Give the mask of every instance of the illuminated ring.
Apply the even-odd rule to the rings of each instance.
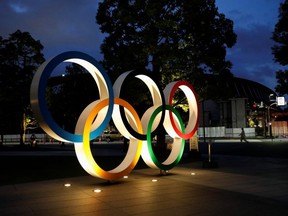
[[[183,155],[185,144],[185,139],[184,139],[178,137],[174,137],[170,129],[165,127],[165,123],[164,121],[164,126],[167,133],[174,138],[172,145],[173,146],[170,154],[166,160],[163,163],[159,162],[153,151],[151,139],[151,129],[153,122],[158,114],[158,113],[162,111],[162,107],[160,107],[156,109],[152,115],[148,125],[147,134],[147,140],[146,144],[144,141],[142,152],[141,155],[143,159],[148,166],[152,168],[158,168],[162,170],[169,170],[171,169],[178,164]],[[182,129],[180,130],[184,131],[184,125],[181,118],[179,114],[172,106],[167,105],[165,106],[166,112],[173,113],[172,118],[177,117],[178,121],[178,126]],[[167,114],[165,117],[165,121],[167,120],[168,116]]]
[[[94,79],[96,83],[100,93],[100,99],[109,98],[109,104],[108,109],[104,118],[100,125],[97,125],[97,129],[91,132],[90,138],[93,139],[100,135],[107,126],[111,118],[113,109],[113,102],[114,94],[111,82],[106,72],[98,62],[92,57],[84,53],[72,51],[70,52],[65,52],[57,56],[41,65],[34,76],[32,81],[30,94],[31,98],[31,105],[34,112],[38,120],[40,125],[45,132],[56,139],[66,142],[81,142],[83,138],[83,134],[73,134],[62,129],[55,121],[52,117],[48,109],[48,107],[45,101],[46,97],[46,87],[48,79],[56,66],[63,62],[72,62],[80,65],[86,69],[90,73]]]
[[[95,161],[91,152],[90,143],[90,128],[93,121],[95,117],[99,112],[103,108],[108,105],[108,99],[101,101],[95,105],[88,116],[83,129],[82,121],[77,122],[76,130],[75,132],[79,133],[83,133],[83,142],[76,145],[74,145],[76,154],[79,162],[82,166],[89,174],[93,176],[98,177],[109,180],[115,180],[121,178],[126,175],[130,173],[136,165],[140,157],[141,153],[142,145],[142,141],[131,138],[127,154],[121,163],[117,167],[112,170],[108,171],[103,170]],[[130,104],[123,100],[119,98],[115,98],[114,102],[114,106],[118,104],[124,107],[126,111],[130,113],[133,117],[139,132],[142,133],[141,121],[138,115],[134,109]]]
[[[59,55],[41,65],[33,78],[31,86],[31,102],[32,108],[41,127],[44,131],[52,137],[61,141],[73,142],[78,160],[82,166],[90,175],[109,180],[119,179],[125,175],[129,174],[136,165],[141,154],[146,164],[153,168],[158,168],[162,170],[168,170],[174,167],[180,160],[183,154],[185,145],[185,140],[191,137],[196,132],[199,119],[199,110],[197,98],[193,88],[188,82],[184,81],[173,82],[167,85],[163,93],[160,89],[159,85],[155,82],[150,74],[134,72],[127,72],[119,76],[112,89],[111,81],[108,76],[100,64],[93,58],[86,54],[78,52],[67,52]],[[74,134],[69,133],[60,127],[53,119],[49,111],[45,101],[46,97],[46,87],[48,80],[53,70],[62,62],[72,62],[78,64],[86,69],[92,76],[98,88],[100,99],[89,104],[83,111],[78,119]],[[92,140],[101,134],[109,123],[111,116],[118,131],[125,137],[131,141],[126,155],[122,162],[115,168],[109,171],[103,170],[95,161],[90,148],[90,140]],[[127,101],[120,99],[122,88],[133,78],[137,78],[144,82],[148,88],[153,100],[153,106],[147,109],[140,120],[139,116],[132,106]],[[153,151],[151,140],[153,136],[157,133],[158,126],[162,124],[169,135],[174,138],[173,147],[170,154],[166,160],[162,163],[157,160]],[[172,106],[172,101],[178,87],[182,90],[187,98],[189,109],[189,117],[186,129],[179,114]],[[116,96],[114,99],[114,91]]]
[[[126,116],[125,115],[123,107],[120,107],[121,120],[129,132],[130,133],[132,134],[134,138],[141,140],[146,140],[146,131],[149,119],[153,112],[160,106],[162,106],[162,111],[160,119],[157,119],[157,124],[153,125],[152,136],[156,134],[158,126],[162,124],[164,120],[165,114],[163,105],[165,104],[165,100],[164,95],[162,91],[160,91],[160,87],[148,74],[144,73],[140,73],[136,71],[131,72],[131,70],[120,75],[115,82],[113,86],[115,97],[117,97],[121,98],[121,90],[123,90],[122,86],[126,86],[126,83],[130,81],[133,77],[140,79],[148,88],[152,97],[153,102],[153,106],[146,110],[141,119],[144,134],[141,134],[133,129],[127,120]]]
[[[199,110],[198,99],[197,99],[195,91],[191,84],[185,81],[175,81],[177,82],[172,82],[167,85],[164,90],[165,99],[166,99],[168,105],[172,106],[172,103],[173,97],[177,89],[180,88],[184,93],[187,99],[189,107],[189,120],[184,133],[180,131],[175,123],[174,118],[172,118],[172,112],[169,113],[171,124],[175,131],[178,135],[179,136],[184,139],[188,139],[192,137],[197,130],[197,128],[199,120]]]

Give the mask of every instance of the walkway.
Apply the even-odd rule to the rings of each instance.
[[[215,157],[219,165],[217,169],[202,169],[202,162],[196,162],[178,165],[165,176],[160,175],[158,170],[150,169],[135,170],[126,178],[113,183],[89,176],[28,183],[3,186],[0,187],[0,216],[13,215],[82,215],[109,215],[113,216],[132,215],[192,215],[199,216],[222,215],[244,216],[267,215],[288,216],[288,159],[256,158],[233,156],[225,156],[217,155]],[[70,183],[71,187],[65,187],[65,183]],[[96,189],[101,190],[101,192],[94,191]]]

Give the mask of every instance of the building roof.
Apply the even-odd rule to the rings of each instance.
[[[247,98],[250,100],[254,100],[255,102],[259,102],[263,101],[265,104],[265,102],[269,102],[269,95],[272,94],[277,95],[274,91],[267,87],[257,82],[241,78],[234,77],[233,82],[228,83],[229,87],[234,90],[234,96],[238,98]]]
[[[261,102],[261,101],[265,103],[269,103],[269,95],[273,94],[276,95],[274,91],[267,87],[259,83],[254,81],[236,77],[222,77],[218,75],[212,75],[210,74],[205,76],[205,81],[208,85],[208,91],[213,92],[208,94],[210,95],[210,96],[214,94],[214,96],[218,94],[218,98],[224,99],[239,98],[247,98],[247,100],[252,101],[259,103]],[[219,93],[215,93],[216,90]],[[216,86],[217,88],[214,87]]]

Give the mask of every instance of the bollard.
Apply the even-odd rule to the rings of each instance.
[[[204,160],[202,164],[202,167],[205,168],[217,168],[218,166],[218,165],[217,161],[211,159],[211,140],[208,144],[208,160]]]

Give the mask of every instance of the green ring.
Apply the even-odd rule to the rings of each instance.
[[[156,157],[152,148],[151,135],[151,131],[153,123],[158,113],[162,111],[163,110],[162,106],[160,106],[153,112],[149,121],[147,131],[147,140],[148,150],[151,158],[153,162],[159,169],[164,170],[169,170],[171,169],[178,164],[183,155],[185,143],[185,139],[182,138],[182,145],[179,154],[174,162],[168,165],[166,165],[158,161],[157,157]],[[165,105],[165,110],[168,110],[174,113],[180,122],[181,130],[184,134],[185,128],[182,119],[180,116],[180,115],[176,109],[169,105]]]

